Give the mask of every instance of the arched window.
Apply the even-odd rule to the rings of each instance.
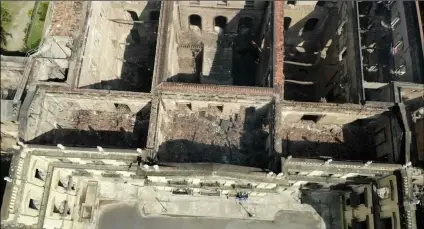
[[[284,17],[284,30],[288,30],[288,29],[290,26],[292,19],[289,17]]]
[[[312,31],[314,30],[319,20],[316,18],[310,18],[305,24],[303,31],[303,32],[307,32]]]
[[[251,30],[253,27],[253,19],[249,17],[244,17],[240,18],[238,25],[238,33]]]
[[[225,28],[227,24],[227,18],[222,16],[217,16],[216,18],[215,16],[214,25],[222,29],[226,29]]]
[[[199,27],[199,29],[202,29],[202,20],[200,16],[195,14],[193,14],[189,16],[189,23],[190,25]]]
[[[159,20],[160,12],[158,11],[151,11],[149,17],[150,21],[157,21]]]

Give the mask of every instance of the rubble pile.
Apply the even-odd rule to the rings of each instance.
[[[207,162],[228,163],[242,165],[253,165],[260,164],[265,154],[265,144],[268,133],[264,128],[261,122],[262,118],[256,116],[254,112],[241,115],[235,114],[227,119],[222,119],[210,112],[204,111],[188,114],[176,114],[173,118],[172,123],[167,130],[165,143],[160,147],[158,155],[162,161],[182,162],[186,161],[195,162]]]

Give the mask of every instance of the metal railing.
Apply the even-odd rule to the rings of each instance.
[[[25,56],[27,58],[24,64],[24,71],[22,75],[19,80],[18,86],[17,88],[13,99],[14,103],[19,103],[20,101],[28,81],[29,75],[31,71],[33,61],[33,57],[35,53],[36,54],[38,50],[38,48],[34,49],[33,49],[27,52]]]

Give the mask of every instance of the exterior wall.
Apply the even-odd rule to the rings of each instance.
[[[212,165],[208,167],[192,165],[174,165],[170,171],[168,167],[157,169],[134,166],[127,167],[138,156],[146,157],[149,152],[141,152],[134,150],[121,150],[105,149],[101,152],[96,149],[78,148],[63,148],[29,145],[24,145],[16,155],[14,166],[13,182],[8,183],[10,199],[9,203],[4,203],[2,211],[2,226],[14,226],[18,224],[40,228],[52,229],[57,227],[66,228],[96,228],[98,212],[94,206],[101,206],[104,200],[123,201],[133,201],[139,190],[143,195],[142,202],[147,200],[146,210],[153,213],[162,210],[148,204],[157,196],[148,194],[159,190],[162,196],[171,195],[172,187],[172,181],[177,182],[185,179],[190,183],[186,184],[199,196],[199,182],[219,182],[222,187],[223,194],[236,195],[228,190],[233,185],[250,185],[252,190],[251,196],[259,197],[273,195],[278,196],[276,187],[285,183],[280,179],[267,177],[265,173],[257,173],[255,168],[235,166]],[[264,211],[256,211],[256,216],[265,219],[272,219],[278,210],[277,208],[264,208]],[[191,207],[183,214],[189,214],[210,216],[210,212]],[[64,188],[58,182],[68,175],[72,176],[69,188]],[[69,211],[61,216],[58,206],[66,201]],[[44,174],[36,174],[36,169],[46,169]],[[227,206],[228,215],[237,211]],[[193,179],[187,179],[188,171]],[[163,171],[169,175],[165,176],[158,171]],[[31,200],[36,205],[28,205]],[[179,209],[177,201],[174,209]],[[239,214],[230,215],[237,218]],[[202,174],[202,176],[196,178],[197,174]],[[145,181],[149,181],[150,185],[146,185]]]
[[[377,180],[377,188],[389,188],[390,191],[388,199],[379,198],[378,203],[380,207],[377,211],[381,211],[378,214],[378,219],[382,220],[383,219],[390,219],[393,229],[401,229],[401,217],[399,208],[398,189],[397,179],[395,175],[391,175]]]
[[[374,132],[374,141],[376,145],[376,159],[380,161],[386,161],[392,163],[401,163],[405,160],[402,157],[404,154],[401,147],[402,143],[403,133],[402,129],[396,116],[387,114],[379,116],[376,121],[370,124],[371,128]]]
[[[102,81],[112,81],[120,78],[122,67],[123,66],[126,44],[136,44],[130,35],[131,31],[134,26],[141,39],[142,44],[146,46],[155,41],[148,38],[155,37],[156,33],[155,25],[149,19],[150,12],[159,10],[160,4],[149,4],[149,1],[140,1],[135,3],[99,2],[91,2],[91,15],[87,22],[89,33],[87,38],[81,72],[78,87],[85,87],[91,85],[100,83]],[[148,22],[141,24],[128,24],[132,19],[126,11],[132,11],[141,16],[138,20]],[[138,55],[138,60],[146,62],[149,55],[150,50],[144,47]],[[127,24],[118,23],[112,20],[120,20],[127,21]],[[116,85],[111,87],[116,89]]]
[[[187,6],[191,6],[212,7],[227,8],[240,9],[247,8],[260,9],[264,7],[265,3],[265,1],[254,1],[254,6],[246,5],[246,1],[198,1],[194,0],[196,1],[179,1],[179,5]]]
[[[43,134],[52,130],[57,129],[57,124],[61,125],[66,128],[67,126],[66,120],[73,111],[80,110],[86,110],[112,112],[116,111],[115,104],[123,104],[128,106],[132,113],[136,113],[150,102],[151,102],[151,98],[150,94],[138,93],[122,93],[118,92],[112,93],[96,90],[80,90],[77,92],[71,93],[73,92],[66,93],[60,89],[56,90],[44,87],[40,87],[36,91],[35,97],[31,100],[27,114],[22,114],[25,118],[27,122],[21,122],[21,128],[26,131],[19,134],[24,141],[29,141]]]
[[[160,44],[159,49],[166,48],[172,55],[159,58],[160,62],[156,65],[165,65],[166,72],[161,75],[155,73],[155,78],[156,84],[162,81],[179,82],[223,84],[234,84],[231,75],[232,50],[231,45],[227,45],[222,50],[217,47],[219,42],[226,44],[226,40],[231,41],[238,31],[239,27],[239,20],[244,17],[252,18],[253,24],[252,33],[258,33],[264,16],[265,5],[265,1],[259,1],[253,8],[244,7],[244,2],[237,1],[222,5],[212,1],[208,2],[179,1],[174,3],[164,3],[164,10],[169,18],[165,21],[160,33],[166,36],[166,44]],[[219,36],[215,29],[214,21],[216,16],[223,16],[228,20],[224,31],[224,36]],[[201,19],[201,30],[195,31],[190,27],[189,20],[190,15],[198,15]],[[192,53],[197,53],[196,57],[193,57]],[[220,76],[226,76],[221,80]],[[217,70],[223,68],[222,72]],[[219,61],[216,57],[220,56]]]
[[[354,228],[355,224],[359,222],[366,222],[367,226],[366,229],[374,229],[374,216],[372,208],[373,204],[373,200],[372,189],[371,185],[365,185],[363,186],[355,187],[352,192],[348,193],[343,196],[343,200],[342,204],[344,212],[343,214],[344,220],[344,228]],[[358,197],[362,194],[365,198],[364,202]]]
[[[286,3],[284,7],[284,18],[290,18],[291,20],[289,28],[285,32],[285,47],[297,46],[303,41],[305,46],[317,45],[316,49],[320,48],[320,42],[316,42],[316,38],[320,36],[327,17],[329,16],[328,12],[326,8],[320,7],[315,5],[317,1],[297,1],[295,6],[290,5]],[[303,29],[308,20],[314,18],[319,20],[315,27],[312,31],[302,32]]]
[[[261,54],[260,59],[261,61],[259,66],[257,75],[256,84],[257,85],[268,87],[271,87],[272,81],[271,77],[272,77],[272,53],[273,55],[272,49],[275,47],[272,47],[273,35],[274,30],[272,21],[274,16],[272,12],[272,5],[270,4],[266,10],[263,20],[263,25],[259,36],[261,37],[260,42]]]
[[[284,123],[300,121],[301,117],[306,114],[311,115],[324,116],[318,122],[318,124],[345,124],[359,119],[368,118],[380,114],[385,111],[385,107],[368,107],[364,107],[357,105],[346,105],[343,107],[339,105],[333,104],[321,104],[318,107],[315,103],[296,103],[284,102],[282,110],[282,119]],[[357,108],[362,109],[359,107],[363,107],[361,112],[357,112]],[[309,108],[308,104],[310,104]]]
[[[326,68],[326,80],[323,85],[323,95],[338,98],[342,101],[353,103],[359,103],[361,96],[361,91],[362,73],[360,68],[359,57],[360,53],[357,36],[356,21],[357,20],[354,6],[352,2],[341,2],[337,11],[338,19],[334,25],[329,25],[328,30],[325,30],[324,34],[329,34],[331,37],[322,41],[327,42],[332,41],[331,46],[328,51],[328,57],[329,62],[323,60],[323,65],[329,65],[334,64],[338,67],[333,68],[331,67]],[[335,20],[332,18],[328,21],[331,23]]]
[[[245,17],[249,17],[253,19],[254,24],[253,31],[256,31],[261,22],[261,18],[263,14],[263,9],[248,9],[226,8],[222,8],[222,7],[214,9],[200,7],[194,6],[189,6],[179,5],[179,16],[181,27],[183,31],[189,31],[189,16],[193,14],[200,15],[202,19],[202,32],[210,33],[214,33],[214,21],[215,17],[219,16],[223,16],[227,18],[227,26],[225,29],[225,33],[237,33],[240,18]],[[213,2],[212,0],[208,2]]]
[[[402,40],[404,44],[401,50],[398,51],[394,57],[394,69],[398,69],[402,65],[406,65],[407,73],[399,78],[400,81],[414,82],[419,83],[424,83],[423,77],[422,76],[424,71],[422,67],[423,61],[423,53],[421,52],[423,44],[420,44],[417,19],[414,15],[416,11],[414,11],[414,2],[394,2],[391,7],[391,21],[398,17],[400,18],[399,25],[394,29],[392,34],[393,40],[393,44],[395,44],[399,41]]]
[[[401,222],[400,211],[398,203],[398,186],[396,182],[396,175],[389,175],[382,178],[378,178],[376,181],[377,186],[371,185],[362,185],[354,186],[352,192],[346,193],[343,197],[342,207],[344,211],[343,215],[345,224],[343,228],[354,228],[355,224],[359,222],[366,222],[369,229],[375,228],[374,223],[378,225],[380,224],[380,220],[389,219],[391,222],[393,229],[401,229]],[[387,199],[381,198],[377,195],[376,190],[382,188],[388,188],[389,191]],[[381,228],[377,226],[376,228]]]

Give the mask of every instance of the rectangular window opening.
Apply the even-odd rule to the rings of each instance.
[[[346,198],[345,203],[348,207],[349,206],[351,205],[351,201],[350,198]]]
[[[301,118],[302,121],[314,121],[312,122],[317,123],[320,119],[324,117],[324,115],[312,115],[306,114],[308,115],[303,115]]]
[[[359,198],[360,204],[365,204],[366,206],[366,193],[367,189],[364,189],[364,192],[359,195]]]
[[[397,189],[394,185],[393,181],[391,180],[389,181],[390,185],[390,194],[389,194],[392,201],[394,201],[394,197],[393,193],[397,191],[396,189]]]
[[[43,172],[41,170],[37,169],[36,169],[34,177],[40,180],[45,181],[45,177]]]
[[[31,209],[38,210],[39,210],[39,205],[37,200],[31,199],[30,199],[28,207]]]
[[[384,218],[380,220],[380,228],[385,229],[392,229],[393,227],[392,220],[391,216],[390,218]]]

